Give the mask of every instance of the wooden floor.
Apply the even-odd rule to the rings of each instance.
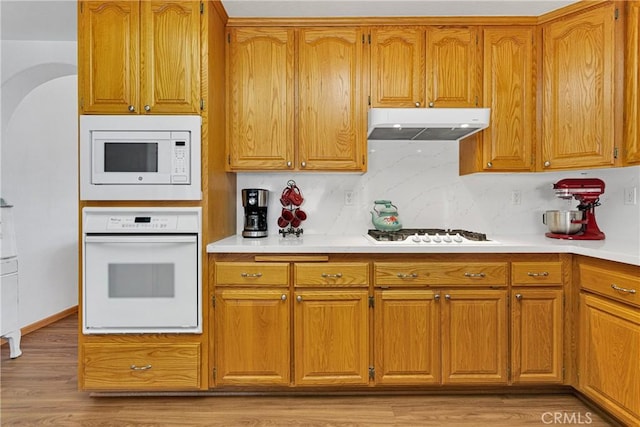
[[[573,395],[471,395],[421,396],[257,397],[95,397],[77,390],[77,316],[73,315],[23,337],[23,356],[10,360],[8,346],[3,344],[1,352],[1,426],[140,426],[410,426],[534,426],[580,424],[592,426],[611,426]]]

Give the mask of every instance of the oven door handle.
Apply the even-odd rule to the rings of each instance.
[[[86,235],[85,238],[85,243],[193,243],[197,241],[197,236],[194,235],[190,236],[181,235],[171,236],[164,235],[160,236],[148,235],[150,236],[132,236],[128,235],[106,236],[103,235],[97,236]]]

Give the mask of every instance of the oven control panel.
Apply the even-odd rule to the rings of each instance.
[[[173,215],[159,215],[155,216],[112,216],[108,218],[107,227],[108,230],[151,230],[155,231],[168,230],[175,230],[177,225],[177,217]]]
[[[133,208],[121,207],[84,207],[83,212],[83,231],[85,235],[89,234],[166,233],[201,233],[201,207],[139,207]]]

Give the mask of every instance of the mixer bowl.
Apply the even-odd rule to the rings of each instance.
[[[583,224],[579,223],[574,223],[571,221],[581,221],[583,218],[583,212],[578,210],[565,211],[555,210],[551,210],[543,213],[543,223],[546,224],[551,233],[562,234],[575,234],[581,230]]]

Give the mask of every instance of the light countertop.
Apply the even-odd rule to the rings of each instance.
[[[239,234],[207,244],[207,253],[405,253],[409,254],[422,253],[426,254],[451,253],[569,253],[588,256],[640,266],[640,246],[638,242],[609,238],[598,241],[578,241],[547,238],[543,235],[519,235],[489,236],[492,242],[485,242],[468,245],[453,243],[419,243],[413,244],[383,243],[374,243],[363,235],[340,235],[304,234],[299,237],[290,236],[285,238],[275,234],[264,238],[244,238]]]

